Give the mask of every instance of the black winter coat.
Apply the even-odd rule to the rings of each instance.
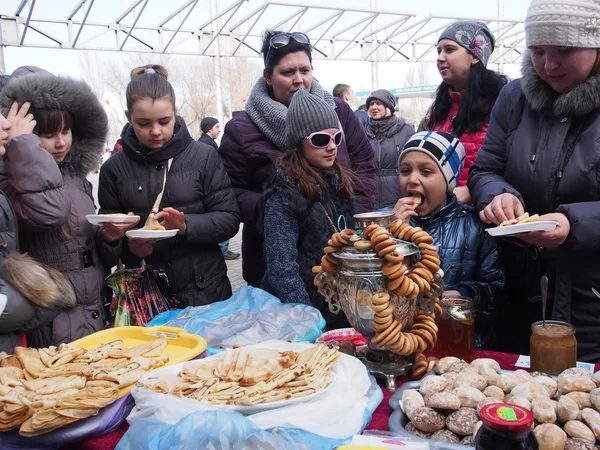
[[[504,283],[504,275],[500,265],[500,253],[496,241],[485,230],[485,225],[480,221],[473,207],[458,202],[453,193],[448,204],[439,211],[429,216],[411,218],[411,225],[421,227],[432,236],[439,252],[446,290],[459,290],[462,295],[472,298],[476,314],[475,322],[476,336],[476,347],[490,349],[495,342],[497,325],[496,318],[496,308]]]
[[[205,133],[202,133],[201,137],[197,140],[200,142],[202,142],[213,147],[217,150],[218,150],[218,146],[216,142],[212,137]]]
[[[112,156],[101,168],[99,184],[100,214],[133,212],[141,217],[138,227],[142,227],[162,187],[164,174],[169,158],[173,158],[160,208],[171,207],[185,213],[187,228],[186,234],[157,242],[151,255],[144,260],[153,267],[165,269],[169,279],[170,287],[182,307],[202,305],[225,299],[231,295],[231,286],[227,276],[227,267],[218,243],[229,239],[238,232],[240,221],[237,205],[227,174],[215,149],[205,144],[196,141],[191,137],[183,120],[178,116],[174,137],[161,149],[151,150],[143,147],[138,140],[132,127],[127,124],[122,133],[123,151]],[[128,249],[124,242],[122,258],[127,267],[141,262]]]
[[[503,193],[511,193],[517,196],[530,214],[564,213],[570,222],[570,232],[565,242],[557,248],[540,250],[534,246],[526,250],[511,243],[504,245],[507,267],[507,320],[511,321],[510,334],[519,337],[522,347],[515,350],[527,351],[531,323],[541,311],[538,288],[541,274],[546,274],[550,281],[549,295],[553,301],[552,318],[569,322],[577,327],[578,359],[585,361],[600,362],[600,301],[591,291],[591,287],[600,288],[600,95],[600,75],[594,75],[567,93],[558,95],[537,75],[528,53],[523,55],[522,78],[509,83],[501,92],[493,110],[487,136],[470,173],[468,185],[475,205],[480,211],[496,196]],[[570,146],[574,146],[572,155],[563,171],[560,166]]]
[[[331,224],[330,219],[340,228],[353,228],[353,212],[352,201],[337,193],[338,177],[333,170],[325,171],[330,187],[329,191],[320,193],[318,200],[309,200],[281,171],[277,172],[274,180],[263,194],[264,209],[264,219],[260,223],[264,237],[267,268],[261,287],[276,296],[283,302],[290,302],[310,304],[320,310],[326,321],[328,329],[340,328],[349,326],[343,311],[336,315],[330,312],[327,303],[314,284],[313,266],[319,265],[324,249],[335,230]]]

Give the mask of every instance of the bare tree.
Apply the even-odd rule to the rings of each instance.
[[[411,124],[420,123],[425,116],[432,102],[431,98],[414,97],[414,98],[401,99],[399,102],[399,107],[400,115],[405,118],[406,121]],[[404,81],[404,86],[408,87],[413,86],[422,86],[429,85],[431,82],[428,71],[429,69],[429,65],[425,63],[421,63],[417,64],[412,64],[405,76]]]

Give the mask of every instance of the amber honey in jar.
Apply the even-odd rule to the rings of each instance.
[[[436,357],[440,358],[448,356],[454,356],[469,362],[473,361],[473,353],[475,346],[474,316],[475,316],[472,299],[464,297],[444,297],[441,301],[441,305],[443,310],[442,315],[437,319],[436,323],[438,327],[438,337],[435,349]]]
[[[532,334],[530,340],[530,357],[532,370],[546,373],[550,375],[557,375],[566,369],[576,366],[577,350],[577,344],[575,336],[575,327],[568,323],[560,321],[547,320],[544,327],[542,320],[532,324]]]

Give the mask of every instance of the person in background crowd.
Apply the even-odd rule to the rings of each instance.
[[[4,112],[15,103],[31,105],[29,110],[35,123],[32,132],[13,137],[6,145],[6,152],[0,167],[0,188],[10,199],[18,219],[20,248],[38,261],[61,272],[73,286],[78,305],[58,315],[51,324],[29,331],[27,344],[34,347],[45,347],[73,341],[105,328],[103,288],[108,269],[117,264],[118,254],[115,244],[117,229],[102,229],[89,223],[85,215],[96,213],[91,184],[85,177],[96,168],[103,150],[108,127],[107,117],[102,105],[85,82],[55,76],[43,70],[28,66],[15,71],[0,96],[0,106]]]
[[[216,149],[219,149],[216,141],[221,131],[221,126],[217,119],[212,117],[204,117],[201,122],[201,126],[202,134],[199,141],[210,145]],[[239,258],[240,254],[229,250],[229,240],[222,242],[218,244],[223,253],[225,260],[234,260]]]
[[[115,143],[114,148],[113,146],[112,154],[118,153],[118,152],[122,151],[123,147],[122,144],[122,140],[120,137]]]
[[[326,301],[314,285],[312,267],[319,264],[323,250],[332,234],[339,230],[336,224],[343,223],[342,228],[353,228],[352,207],[353,178],[347,169],[343,168],[337,159],[337,150],[343,139],[343,134],[339,127],[339,120],[334,110],[323,100],[300,89],[295,93],[289,106],[286,118],[286,137],[290,151],[282,155],[277,161],[274,179],[263,195],[265,204],[264,223],[265,253],[267,268],[262,287],[275,295],[283,302],[310,304],[319,309],[326,320],[328,329],[340,328],[349,326],[344,314],[335,315],[330,312]]]
[[[540,275],[547,275],[550,281],[547,317],[568,322],[576,327],[578,360],[600,363],[600,302],[591,289],[600,287],[600,178],[598,174],[598,143],[600,139],[600,32],[600,26],[597,22],[600,9],[597,1],[585,0],[578,2],[576,11],[572,1],[534,0],[528,10],[525,23],[527,51],[522,57],[522,78],[513,81],[501,92],[493,111],[486,139],[471,170],[469,185],[473,200],[484,222],[497,225],[506,220],[516,218],[524,213],[539,214],[542,221],[555,221],[558,225],[552,231],[535,231],[517,234],[511,242],[504,242],[502,251],[507,278],[507,301],[502,311],[504,320],[510,324],[503,338],[503,351],[527,353],[531,322],[541,320]]]
[[[403,196],[397,203],[394,209],[397,218],[416,227],[420,227],[432,236],[439,252],[447,296],[463,296],[472,298],[475,312],[476,348],[492,349],[496,342],[496,331],[499,326],[496,312],[504,282],[504,275],[500,265],[500,253],[496,241],[485,232],[485,226],[479,218],[473,207],[458,202],[453,193],[465,159],[466,150],[456,137],[443,132],[419,132],[409,139],[400,156],[400,185]]]
[[[123,151],[113,155],[101,169],[99,183],[100,212],[104,214],[133,212],[141,217],[140,224],[145,222],[160,192],[164,187],[164,194],[155,218],[167,229],[178,230],[176,237],[159,241],[123,238],[121,259],[129,267],[138,265],[143,259],[155,269],[162,269],[167,273],[170,293],[175,295],[181,307],[202,305],[226,299],[231,296],[231,287],[227,274],[227,267],[217,243],[228,239],[236,234],[239,228],[239,214],[230,182],[215,149],[192,138],[182,118],[176,115],[175,93],[167,78],[169,73],[160,64],[134,68],[126,92],[128,122],[122,133]],[[163,181],[166,175],[166,186]]]
[[[200,128],[201,127],[202,134],[198,141],[203,142],[217,149],[218,149],[218,145],[216,140],[221,132],[221,126],[219,122],[216,118],[212,117],[206,117],[201,120]]]
[[[320,98],[336,111],[345,138],[338,147],[338,159],[341,165],[354,171],[358,179],[354,189],[354,205],[356,213],[372,211],[375,191],[375,168],[373,162],[373,151],[363,130],[349,106],[342,99],[334,98],[313,78],[310,40],[304,33],[285,33],[271,30],[265,34],[262,48],[265,68],[262,76],[255,84],[248,98],[245,111],[226,124],[219,152],[233,185],[244,224],[242,250],[244,279],[252,286],[259,287],[266,268],[263,253],[263,242],[255,227],[261,214],[260,199],[265,185],[272,177],[273,161],[291,150],[285,136],[287,108],[296,90],[303,89]]]
[[[354,113],[357,117],[361,125],[365,127],[369,119],[368,113],[364,110],[359,109],[356,98],[352,89],[350,85],[344,84],[337,84],[332,91],[332,95],[345,101],[350,107]]]
[[[460,139],[467,152],[464,166],[454,192],[460,202],[470,203],[470,194],[466,185],[470,168],[484,140],[488,127],[491,110],[502,88],[507,83],[507,78],[486,68],[488,61],[494,49],[495,39],[492,33],[484,23],[466,20],[453,23],[441,34],[437,46],[438,55],[437,66],[443,80],[437,90],[435,100],[428,113],[424,129],[451,133]]]
[[[399,157],[403,146],[414,133],[414,128],[403,120],[395,115],[396,99],[389,90],[381,89],[371,93],[367,100],[368,109],[370,118],[365,130],[375,154],[374,158],[377,172],[377,187],[375,203],[375,209],[393,207],[400,196],[399,177]]]
[[[39,327],[51,323],[61,310],[65,310],[74,305],[74,295],[70,303],[63,298],[33,298],[29,300],[14,286],[6,281],[4,277],[0,277],[0,351],[10,355],[14,353],[14,347],[22,345],[20,333],[34,330]],[[9,256],[18,251],[18,244],[17,219],[8,199],[4,194],[0,192],[0,233],[3,249],[0,253],[0,262],[4,273],[21,270],[21,266],[15,266],[15,261]],[[28,112],[28,103],[19,108],[16,102],[11,108],[6,118],[0,113],[0,157],[4,156],[6,150],[5,146],[13,138],[32,133],[36,123]],[[28,275],[35,272],[30,266],[23,271],[24,276],[31,280],[32,287],[39,293],[39,286],[47,286],[44,280]]]

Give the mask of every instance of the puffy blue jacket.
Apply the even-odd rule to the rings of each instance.
[[[504,285],[504,274],[499,264],[500,253],[495,240],[485,232],[485,227],[472,207],[458,202],[452,193],[447,205],[437,212],[429,216],[411,218],[411,225],[421,227],[433,237],[439,253],[442,265],[446,290],[458,290],[463,295],[473,299],[475,311],[476,344],[477,348],[489,348],[495,336],[494,330],[496,315],[496,305]]]

